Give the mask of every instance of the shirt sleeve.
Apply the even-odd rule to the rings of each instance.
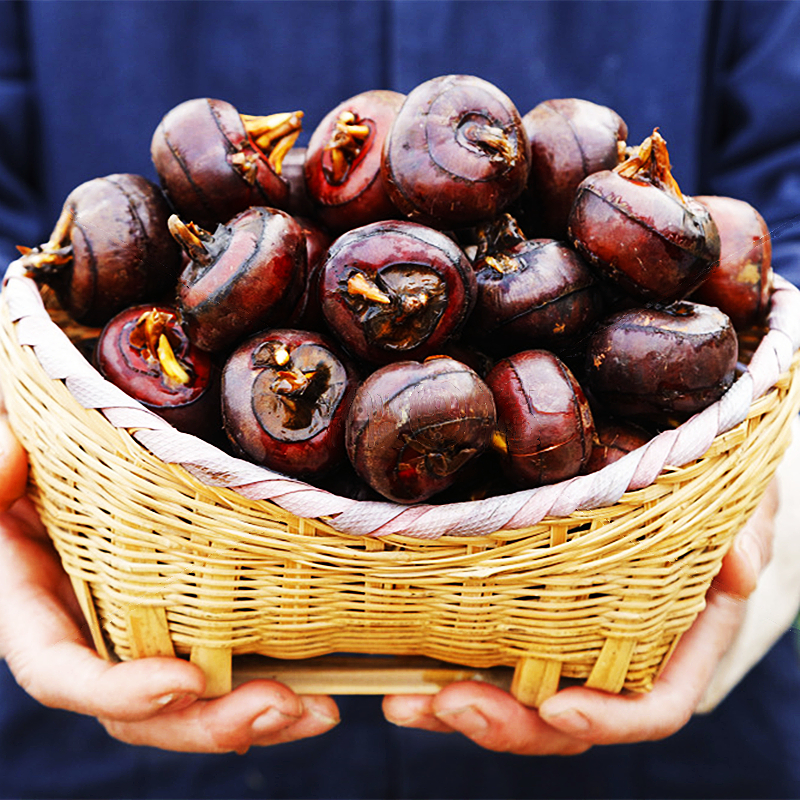
[[[705,98],[707,123],[701,135],[701,193],[725,195],[743,199],[755,206],[765,218],[771,231],[774,268],[796,285],[800,285],[800,47],[800,4],[792,2],[743,2],[737,1],[716,5],[710,28],[710,43]]]
[[[771,231],[774,269],[800,287],[800,48],[800,4],[792,2],[747,2],[722,3],[715,7],[706,91],[707,119],[701,168],[705,193],[737,197],[753,204],[764,217]],[[793,421],[793,441],[776,474],[780,492],[780,507],[776,519],[772,558],[759,578],[758,586],[747,602],[746,617],[735,642],[721,662],[698,710],[705,713],[716,707],[796,619],[800,605],[800,509],[796,501],[796,488],[800,479],[800,418]]]
[[[38,245],[48,236],[36,187],[40,185],[40,171],[43,167],[39,142],[37,118],[31,80],[24,47],[25,39],[24,10],[20,3],[0,3],[0,275],[9,262],[18,256],[16,245]]]

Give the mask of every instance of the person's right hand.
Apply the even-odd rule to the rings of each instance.
[[[460,732],[486,749],[523,755],[571,755],[583,752],[596,745],[613,745],[662,739],[677,733],[696,712],[720,662],[735,640],[746,613],[746,600],[755,590],[759,576],[771,557],[779,499],[777,483],[773,480],[754,512],[737,535],[707,593],[705,608],[685,633],[650,692],[617,694],[575,685],[563,688],[544,701],[537,711],[522,705],[508,692],[485,683],[465,681],[450,684],[433,695],[396,695],[383,698],[384,716],[396,725],[444,733]]]
[[[97,717],[111,735],[127,743],[191,752],[244,752],[252,745],[270,745],[322,734],[339,722],[339,711],[332,698],[321,696],[299,696],[278,681],[256,680],[243,684],[228,695],[214,699],[201,699],[206,683],[201,669],[182,659],[157,657],[113,664],[99,657],[90,645],[71,585],[30,501],[23,497],[27,473],[26,454],[10,431],[4,417],[0,416],[0,652],[20,686],[42,704]]]

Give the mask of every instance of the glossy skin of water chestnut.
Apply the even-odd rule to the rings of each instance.
[[[209,354],[193,346],[182,327],[177,309],[171,306],[138,305],[120,312],[106,324],[95,346],[94,360],[99,372],[108,380],[182,431],[208,438],[220,427],[218,371]]]
[[[478,286],[478,298],[469,326],[471,337],[479,343],[498,346],[506,352],[533,347],[556,347],[588,331],[601,316],[603,307],[600,284],[594,273],[569,244],[550,239],[527,239],[509,216],[504,224],[501,220],[487,232],[485,247],[480,248],[473,263]]]
[[[186,225],[174,215],[170,220],[170,229],[189,255],[190,262],[180,276],[177,293],[177,301],[190,338],[197,346],[212,352],[220,352],[233,346],[244,337],[261,329],[282,324],[296,307],[304,287],[307,267],[307,242],[302,227],[293,217],[278,209],[252,207],[210,233],[193,225]]]
[[[742,330],[763,322],[768,309],[772,286],[771,237],[766,222],[758,211],[749,203],[735,198],[716,196],[703,196],[694,198],[708,209],[719,231],[721,246],[720,258],[712,267],[709,274],[691,297],[694,301],[717,307],[730,317],[736,330]]]
[[[587,382],[592,395],[614,416],[663,422],[673,418],[685,418],[719,399],[733,383],[738,355],[738,342],[731,320],[717,308],[682,300],[665,308],[632,309],[615,314],[601,323],[589,343],[587,351]]]
[[[589,175],[602,170],[612,170],[625,158],[625,148],[628,132],[626,123],[613,109],[579,98],[559,98],[543,101],[523,116],[522,121],[531,149],[531,163],[528,184],[518,203],[521,212],[520,221],[532,237],[544,237],[564,240],[567,235],[568,218],[578,185]]]
[[[719,233],[707,209],[695,200],[682,194],[671,174],[665,143],[656,130],[638,149],[637,153],[614,169],[597,172],[589,176],[579,185],[570,215],[568,227],[570,239],[580,254],[603,275],[617,283],[624,291],[642,300],[667,304],[685,297],[699,285],[719,259],[720,251]]]
[[[148,300],[157,300],[172,287],[180,270],[180,249],[169,234],[167,223],[170,211],[160,188],[142,176],[124,173],[92,179],[78,186],[66,198],[61,213],[48,242],[34,248],[21,247],[22,262],[35,279],[52,287],[65,311],[76,321],[89,326],[102,326],[113,316],[127,307]]]
[[[492,394],[483,380],[467,366],[446,356],[434,356],[422,362],[403,361],[381,367],[365,378],[355,395],[347,422],[346,442],[349,458],[359,476],[383,497],[398,503],[408,504],[425,501],[451,486],[465,467],[487,449],[495,429],[496,412]]]
[[[487,376],[486,381],[493,393],[497,407],[497,433],[492,444],[509,479],[519,488],[528,488],[564,480],[579,474],[591,453],[594,424],[590,406],[581,386],[563,361],[548,350],[534,349],[520,352],[499,361]]]
[[[274,329],[256,334],[238,347],[225,363],[222,374],[222,408],[225,432],[238,450],[257,463],[291,476],[310,479],[324,474],[346,459],[344,438],[346,417],[358,382],[357,373],[350,362],[328,338],[315,333],[290,329]]]
[[[335,234],[376,221],[399,217],[399,212],[390,199],[381,172],[381,165],[385,138],[405,98],[403,94],[394,91],[374,89],[358,94],[339,104],[326,115],[313,132],[308,144],[304,168],[307,189],[318,217],[325,226]]]
[[[310,218],[315,216],[315,207],[308,193],[305,178],[304,166],[307,151],[306,147],[292,147],[283,158],[281,165],[281,177],[288,183],[289,196],[282,208],[293,216]]]
[[[491,83],[470,75],[444,75],[422,83],[408,94],[385,141],[382,166],[386,185],[394,205],[409,219],[444,230],[474,225],[494,218],[519,196],[526,184],[529,170],[530,150],[519,113],[510,99]]]
[[[307,217],[295,216],[295,220],[301,227],[306,238],[307,252],[307,267],[305,284],[295,309],[287,321],[287,326],[292,328],[321,331],[325,325],[321,307],[319,282],[321,267],[333,238],[331,234],[315,220]]]
[[[475,275],[465,254],[448,236],[436,230],[411,222],[398,220],[374,223],[347,232],[333,241],[321,270],[320,285],[322,311],[330,328],[348,350],[358,358],[373,364],[382,364],[399,360],[418,360],[434,353],[459,334],[475,303],[476,293]]]
[[[188,100],[174,107],[162,118],[153,135],[151,143],[151,157],[162,187],[177,213],[201,226],[211,228],[230,219],[247,208],[256,205],[283,208],[290,202],[290,184],[281,174],[282,159],[300,132],[302,112],[256,117],[242,114],[231,104],[220,99],[202,97]]]

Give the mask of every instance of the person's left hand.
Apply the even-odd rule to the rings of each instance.
[[[19,686],[41,704],[96,717],[111,736],[127,743],[183,752],[243,752],[252,746],[269,746],[321,735],[338,723],[339,710],[331,697],[312,695],[301,697],[275,680],[252,680],[220,698],[204,699],[205,675],[197,666],[182,658],[152,657],[114,663],[101,658],[90,644],[90,638],[69,579],[30,498],[23,497],[28,471],[26,453],[12,434],[0,408],[0,654]]]
[[[707,606],[682,638],[650,693],[617,695],[581,687],[565,688],[543,702],[538,711],[524,706],[502,689],[479,682],[452,683],[434,695],[385,696],[382,708],[387,719],[394,724],[441,732],[460,732],[486,749],[523,755],[578,754],[595,745],[638,742],[666,738],[684,726],[697,708],[719,662],[732,643],[744,617],[745,600],[755,588],[759,573],[769,560],[778,501],[775,480],[751,518],[739,532],[707,594]]]

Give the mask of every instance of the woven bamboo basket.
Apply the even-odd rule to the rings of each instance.
[[[800,291],[777,277],[768,329],[740,377],[719,402],[599,472],[553,485],[474,502],[409,507],[343,498],[232,457],[209,444],[175,430],[100,377],[50,315],[36,287],[14,263],[8,270],[0,305],[0,378],[11,425],[31,457],[29,490],[70,577],[99,653],[113,660],[168,654],[188,658],[206,670],[209,696],[222,693],[253,674],[274,675],[300,690],[339,693],[434,691],[449,680],[473,677],[506,686],[523,702],[535,707],[565,683],[576,682],[612,692],[649,690],[680,637],[703,608],[705,595],[734,535],[755,508],[788,445],[791,421],[800,405]]]

